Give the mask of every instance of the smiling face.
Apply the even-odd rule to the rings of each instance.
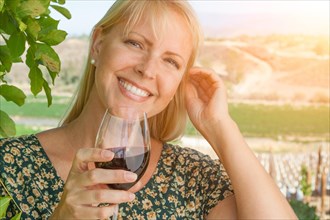
[[[181,16],[172,10],[168,16],[168,23],[165,28],[160,37],[156,36],[148,17],[133,27],[126,35],[125,31],[125,24],[118,24],[105,33],[100,30],[97,30],[92,48],[92,57],[96,60],[95,67],[95,88],[99,97],[92,97],[98,99],[104,108],[108,108],[114,106],[134,106],[142,109],[147,112],[149,117],[154,115],[162,111],[172,99],[181,81],[186,69],[192,50],[192,42],[189,29]]]

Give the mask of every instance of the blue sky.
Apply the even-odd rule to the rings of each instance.
[[[233,36],[243,34],[253,35],[278,33],[279,34],[325,34],[329,35],[329,20],[330,0],[280,0],[274,1],[270,0],[258,1],[242,0],[244,1],[232,0],[190,0],[190,2],[197,13],[207,36]],[[80,35],[84,34],[88,35],[95,23],[104,15],[107,10],[114,2],[110,0],[67,0],[65,7],[71,11],[72,19],[68,20],[56,12],[52,12],[53,17],[61,20],[59,27],[68,32],[70,36]]]

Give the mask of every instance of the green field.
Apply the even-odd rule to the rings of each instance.
[[[38,117],[49,118],[61,118],[65,113],[68,107],[71,100],[69,97],[59,96],[53,96],[53,103],[49,108],[47,105],[47,101],[46,97],[42,96],[35,98],[32,96],[28,96],[26,100],[24,106],[20,107],[15,104],[11,102],[8,102],[1,97],[0,100],[0,108],[8,114],[12,116]]]
[[[268,137],[272,138],[287,137],[297,137],[298,140],[301,137],[310,137],[325,140],[329,140],[329,133],[330,129],[329,124],[329,106],[304,106],[296,107],[288,105],[272,105],[250,104],[235,104],[231,103],[229,106],[229,110],[232,117],[237,123],[245,136],[258,137]],[[28,96],[26,103],[23,107],[19,107],[12,103],[9,103],[2,99],[0,99],[1,109],[13,116],[29,117],[48,118],[54,118],[59,119],[64,115],[71,100],[71,99],[67,97],[57,96],[53,97],[53,104],[51,107],[47,107],[46,101],[45,97],[34,98],[33,96]],[[17,124],[17,135],[32,133],[42,130],[42,129],[35,126],[23,125]],[[196,134],[196,130],[195,132],[189,123],[187,129],[187,134]]]
[[[329,106],[311,106],[297,107],[286,105],[281,106],[277,105],[259,105],[237,104],[233,104],[229,106],[230,112],[233,118],[238,124],[241,130],[245,135],[250,136],[273,137],[284,136],[282,137],[291,136],[303,136],[301,137],[317,136],[329,138],[330,127],[329,122]]]

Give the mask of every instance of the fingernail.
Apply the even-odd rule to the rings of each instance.
[[[130,201],[134,200],[135,198],[135,194],[131,193],[130,195],[129,193],[129,197]]]
[[[103,157],[108,158],[112,157],[114,153],[109,150],[104,150],[102,153]]]
[[[125,172],[125,174],[124,175],[126,180],[129,181],[135,181],[137,178],[137,174],[130,172]]]

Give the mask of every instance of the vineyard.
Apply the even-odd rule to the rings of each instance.
[[[293,145],[291,142],[269,141],[260,146],[260,143],[248,138],[246,140],[260,162],[265,169],[277,184],[280,190],[294,208],[300,219],[314,219],[312,216],[316,214],[321,219],[330,219],[330,174],[329,170],[330,160],[330,146],[328,142],[320,143],[315,147],[316,143]],[[213,159],[217,158],[216,154],[208,143],[204,139],[193,137],[183,137],[180,143],[185,146],[193,148],[211,156]],[[258,179],[255,183],[258,184]]]
[[[327,149],[322,150],[321,146],[318,152],[300,153],[272,154],[274,153],[261,153],[257,154],[258,159],[277,184],[282,193],[285,195],[288,200],[296,200],[305,202],[316,208],[316,212],[321,219],[329,218],[330,204],[330,186],[329,163],[330,154]]]

